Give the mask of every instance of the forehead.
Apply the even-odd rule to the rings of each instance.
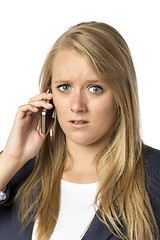
[[[53,62],[52,73],[53,78],[58,76],[62,78],[67,76],[68,74],[68,77],[75,77],[92,78],[96,78],[98,77],[94,70],[91,67],[87,58],[88,57],[83,56],[77,51],[73,48],[67,48],[60,50],[55,57]]]

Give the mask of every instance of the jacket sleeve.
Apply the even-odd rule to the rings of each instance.
[[[1,201],[0,202],[0,207],[2,207],[4,203],[6,203],[12,200],[16,194],[18,190],[20,187],[31,173],[34,167],[35,163],[35,158],[37,157],[34,157],[34,158],[28,161],[15,175],[10,181],[7,186],[5,191],[6,197],[6,199]]]
[[[148,147],[144,158],[144,162],[146,174],[146,186],[149,196],[153,211],[156,219],[159,230],[160,232],[160,150],[157,150],[150,147]]]

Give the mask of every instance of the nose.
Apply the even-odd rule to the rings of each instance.
[[[85,96],[82,95],[84,94],[79,93],[75,93],[73,97],[72,96],[71,105],[71,111],[76,113],[81,112],[86,112],[87,110],[87,108]]]

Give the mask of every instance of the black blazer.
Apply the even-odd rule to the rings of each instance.
[[[157,222],[159,228],[160,230],[160,151],[149,147],[148,148],[145,154],[144,160],[146,175],[146,185],[152,206]],[[0,201],[0,240],[30,240],[32,236],[32,232],[34,223],[30,223],[26,230],[21,233],[21,225],[18,219],[16,210],[14,206],[7,208],[3,207],[4,201]],[[104,224],[98,219],[96,214],[90,226],[85,234],[82,239],[85,240],[118,240],[118,238],[114,236]],[[6,191],[7,195],[7,200],[13,198],[17,191],[19,187],[25,180],[32,171],[34,165],[35,159],[32,159],[19,171],[9,183]],[[65,240],[65,235],[64,238]]]

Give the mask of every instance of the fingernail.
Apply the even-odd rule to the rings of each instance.
[[[50,88],[49,88],[46,93],[52,93],[52,89]]]
[[[48,107],[49,106],[51,106],[53,105],[47,102]]]

